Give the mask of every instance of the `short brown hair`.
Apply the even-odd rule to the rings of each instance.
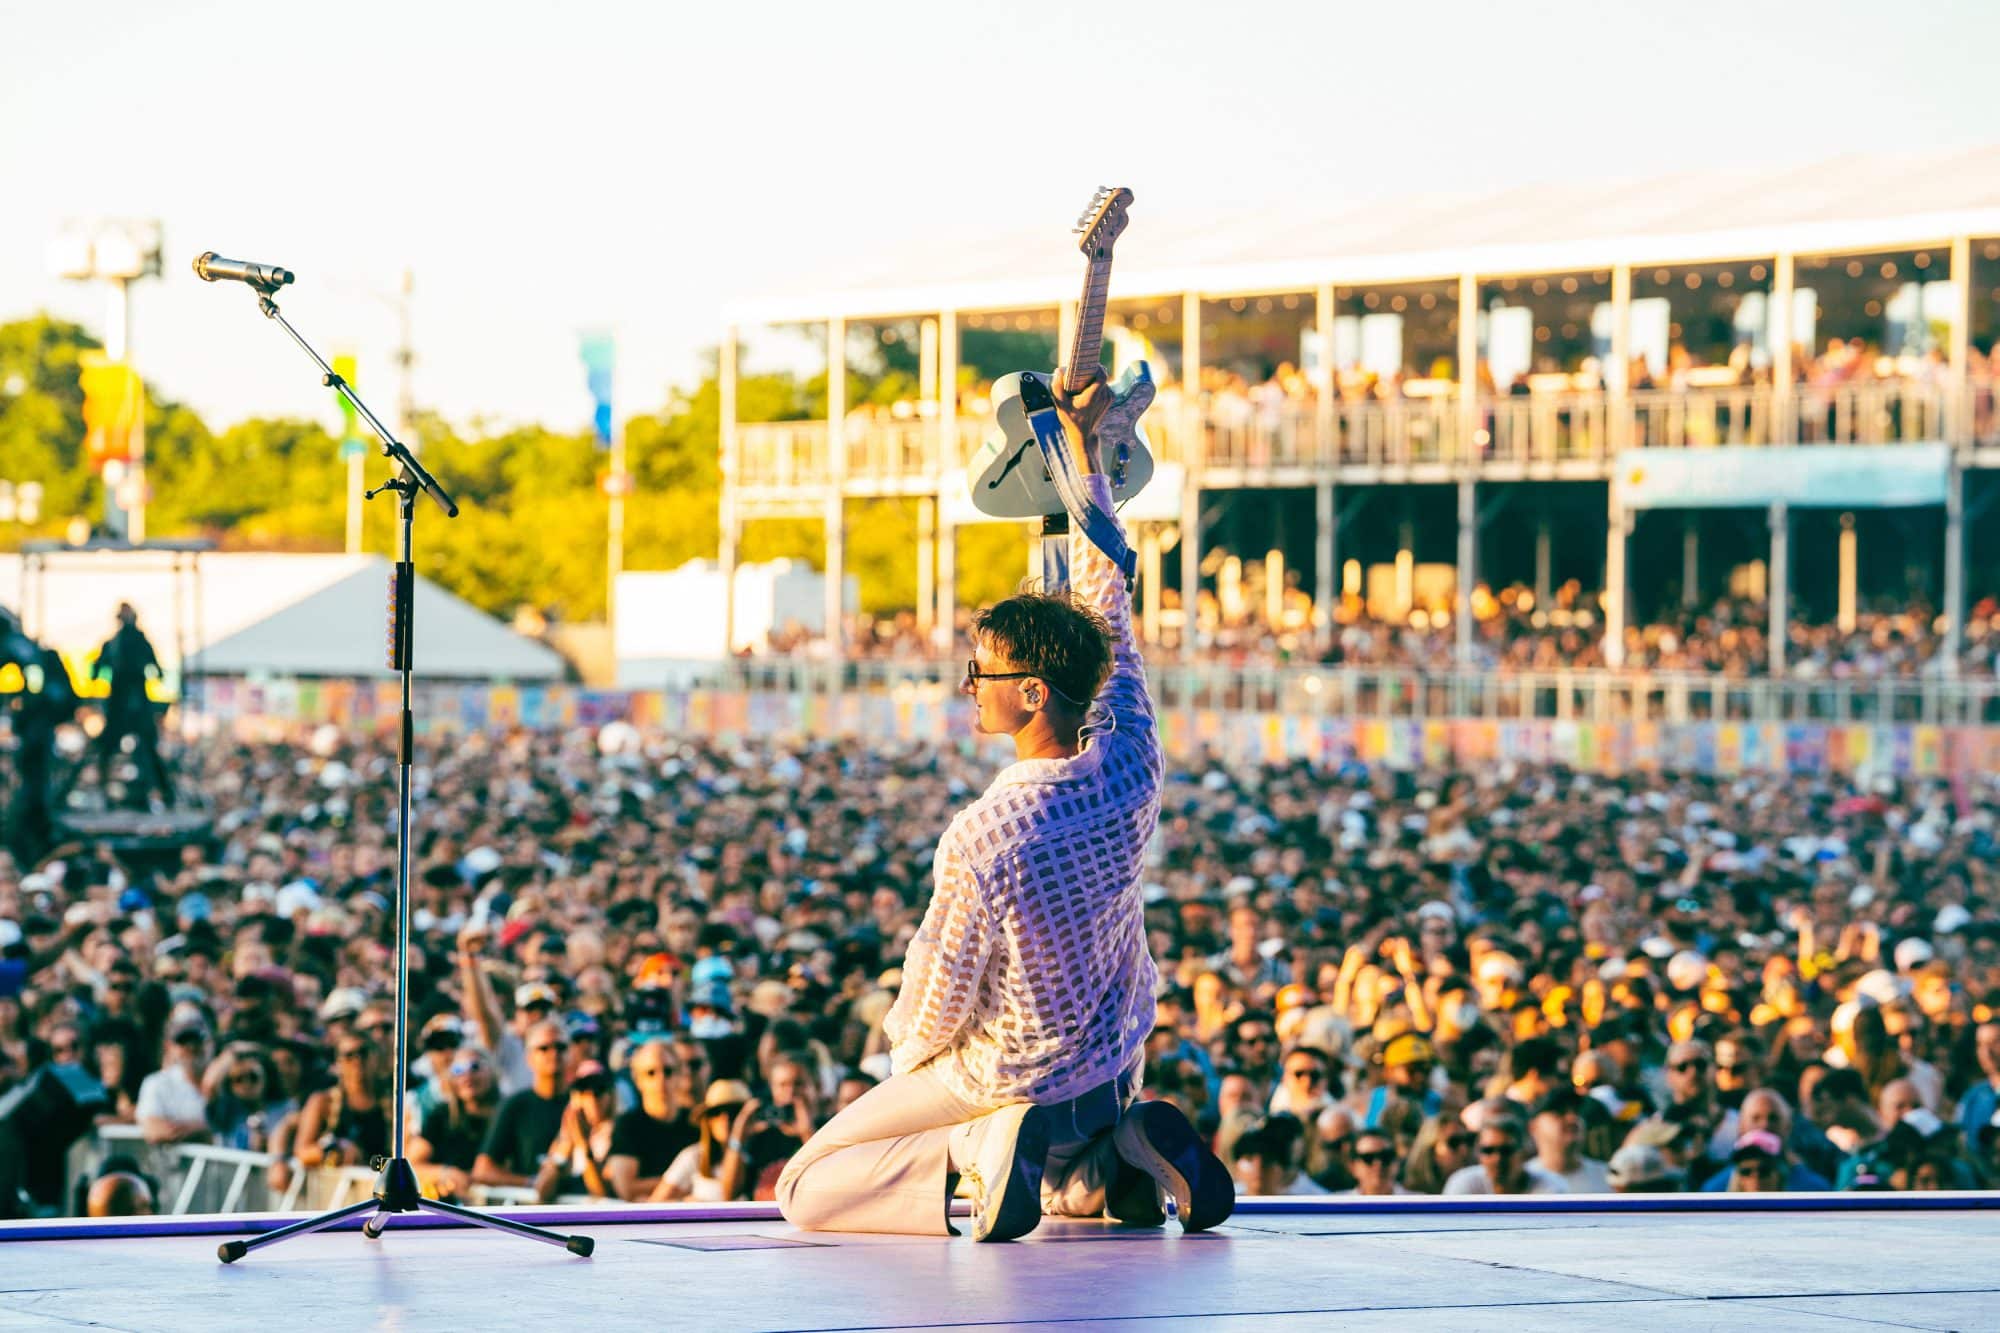
[[[986,637],[992,649],[1014,664],[1047,682],[1055,691],[1079,709],[1087,707],[1108,678],[1111,668],[1111,629],[1102,616],[1067,593],[1023,592],[975,612],[971,626],[975,635]]]

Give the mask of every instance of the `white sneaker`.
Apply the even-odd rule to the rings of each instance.
[[[1034,1230],[1041,1218],[1041,1187],[1049,1139],[1048,1117],[1044,1108],[1024,1103],[1007,1106],[956,1130],[951,1137],[951,1169],[961,1177],[962,1192],[971,1194],[975,1241],[1008,1241]]]

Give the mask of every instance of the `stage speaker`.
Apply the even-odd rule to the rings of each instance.
[[[0,1099],[0,1217],[13,1216],[18,1208],[17,1190],[42,1206],[53,1206],[61,1202],[66,1152],[72,1144],[90,1130],[95,1115],[111,1103],[104,1087],[81,1067],[47,1063]],[[4,1164],[11,1158],[12,1170]]]

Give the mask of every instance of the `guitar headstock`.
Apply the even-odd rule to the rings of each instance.
[[[1128,223],[1128,209],[1134,197],[1130,188],[1100,187],[1093,195],[1073,229],[1080,237],[1079,248],[1084,254],[1093,258],[1109,258],[1115,242]]]

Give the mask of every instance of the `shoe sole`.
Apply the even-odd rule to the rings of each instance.
[[[1219,1159],[1207,1149],[1180,1111],[1165,1103],[1140,1103],[1131,1109],[1115,1131],[1115,1144],[1120,1157],[1150,1174],[1174,1200],[1184,1231],[1204,1231],[1226,1220],[1233,1212],[1235,1197],[1234,1183]]]
[[[1015,1132],[1012,1166],[994,1190],[981,1200],[973,1231],[976,1242],[1010,1241],[1035,1229],[1042,1217],[1041,1188],[1050,1137],[1047,1112],[1039,1106],[1029,1106]]]

